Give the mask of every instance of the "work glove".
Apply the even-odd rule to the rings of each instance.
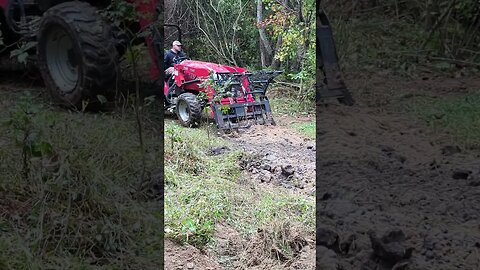
[[[169,68],[165,70],[165,73],[169,75],[172,74],[173,74],[174,70],[174,68],[173,67],[169,67]]]

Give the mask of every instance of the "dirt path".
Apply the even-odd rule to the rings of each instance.
[[[219,263],[208,257],[209,256],[198,249],[192,246],[186,245],[181,245],[166,239],[165,242],[165,270],[185,270],[196,269],[209,270],[222,269]]]
[[[247,130],[225,136],[231,143],[228,150],[239,150],[245,152],[245,157],[240,161],[240,165],[243,170],[243,175],[247,180],[265,188],[286,189],[300,196],[315,197],[315,141],[306,137],[289,127],[292,122],[305,121],[311,121],[311,119],[296,119],[284,117],[276,117],[277,126],[253,126]],[[259,262],[252,262],[256,256],[256,248],[263,250],[261,234],[247,241],[231,227],[225,224],[216,224],[215,248],[202,251],[190,246],[182,246],[167,240],[166,247],[165,270],[188,269],[249,269],[253,270],[268,269],[293,269],[311,270],[315,269],[315,254],[314,239],[309,239],[303,243],[300,251],[296,259],[282,264],[273,259]],[[250,262],[255,266],[244,268],[246,262]],[[213,149],[220,154],[226,149]],[[251,244],[258,240],[260,245]]]
[[[434,134],[408,116],[389,111],[381,106],[369,107],[360,104],[353,107],[344,107],[336,105],[320,108],[317,117],[318,135],[318,175],[317,240],[318,262],[321,269],[446,269],[480,269],[480,153],[462,151],[455,145],[449,144],[442,134]],[[381,239],[386,233],[390,235]]]
[[[238,134],[230,139],[237,148],[249,154],[242,162],[241,166],[247,173],[248,177],[262,185],[282,186],[295,192],[311,196],[315,196],[315,165],[316,157],[315,140],[306,138],[290,127],[293,121],[297,123],[304,121],[308,121],[308,119],[292,119],[284,117],[277,117],[278,126],[254,126],[247,130]]]

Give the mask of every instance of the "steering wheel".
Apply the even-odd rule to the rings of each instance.
[[[188,59],[186,56],[182,56],[184,57],[175,57],[173,60],[173,64],[178,64]]]

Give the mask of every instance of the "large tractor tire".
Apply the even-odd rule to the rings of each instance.
[[[180,95],[177,100],[176,107],[176,111],[177,117],[181,125],[188,127],[196,127],[200,124],[202,109],[202,107],[196,95],[187,92]]]
[[[78,1],[72,1],[59,4],[49,9],[44,13],[38,34],[38,65],[46,86],[55,102],[63,105],[80,108],[86,100],[90,104],[98,103],[97,95],[101,95],[108,98],[112,96],[118,72],[118,55],[113,37],[111,26],[97,13],[97,9],[87,3]]]

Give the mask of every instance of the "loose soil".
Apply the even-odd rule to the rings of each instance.
[[[440,78],[410,82],[394,81],[382,78],[368,79],[370,98],[374,94],[377,99],[367,98],[352,107],[346,107],[335,104],[321,105],[317,108],[317,179],[318,183],[317,208],[317,261],[319,269],[471,269],[480,269],[480,154],[478,150],[466,150],[452,143],[447,134],[435,134],[412,116],[392,109],[390,104],[404,102],[411,94],[443,97],[458,96],[472,90],[477,91],[480,87],[480,80],[444,79]],[[351,80],[351,88],[361,89],[368,80],[356,81]]]
[[[223,269],[220,265],[201,251],[194,247],[189,245],[182,245],[178,244],[166,239],[165,242],[165,270],[178,270],[195,269],[208,270]]]
[[[315,141],[304,136],[293,130],[289,126],[293,123],[297,123],[308,121],[308,118],[304,118],[295,119],[284,117],[276,117],[278,125],[272,126],[254,126],[232,137],[233,145],[248,154],[241,162],[241,166],[246,172],[246,177],[262,185],[281,186],[292,190],[297,193],[315,196],[315,164],[316,156]]]

